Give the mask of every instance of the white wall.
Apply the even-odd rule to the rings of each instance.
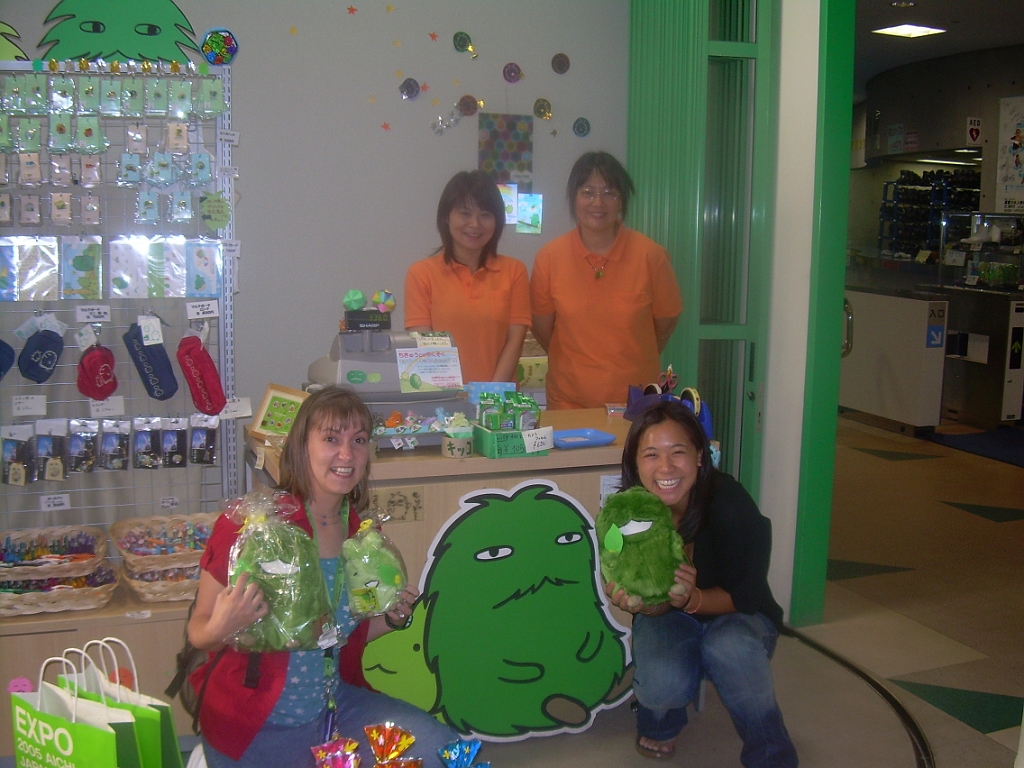
[[[440,243],[434,222],[438,195],[452,173],[477,167],[477,117],[467,118],[439,137],[431,130],[431,120],[447,113],[464,93],[485,101],[485,111],[530,114],[539,96],[553,103],[552,121],[534,120],[534,192],[546,195],[543,236],[516,234],[507,228],[500,249],[531,264],[537,248],[571,226],[563,192],[569,169],[580,153],[601,148],[625,156],[628,54],[628,0],[589,0],[584,8],[571,0],[519,0],[509,3],[462,0],[421,0],[388,4],[313,0],[176,0],[200,39],[207,29],[224,26],[236,35],[242,48],[232,68],[234,127],[242,136],[233,158],[239,169],[236,232],[243,245],[235,328],[237,393],[259,402],[267,382],[300,386],[310,362],[328,351],[342,313],[341,299],[347,289],[388,289],[401,296],[407,265],[433,251]],[[0,19],[20,32],[19,45],[31,56],[42,55],[35,47],[48,29],[42,23],[57,1],[3,3]],[[430,87],[414,101],[403,101],[397,87],[406,76]],[[470,33],[479,57],[455,51],[451,38],[457,30]],[[511,86],[502,79],[503,65],[518,62],[526,78]],[[551,70],[551,56],[562,51],[570,57],[570,70],[560,77]],[[575,137],[570,126],[579,115],[589,118],[593,131],[585,138]]]

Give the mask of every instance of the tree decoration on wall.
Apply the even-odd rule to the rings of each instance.
[[[16,30],[6,23],[0,22],[0,61],[19,60],[28,60],[29,58],[22,49],[9,38],[21,38]]]
[[[472,733],[485,738],[516,739],[537,732],[577,730],[589,726],[596,711],[618,703],[629,688],[625,631],[611,620],[597,575],[593,523],[580,504],[548,481],[532,479],[511,490],[481,490],[461,498],[459,511],[437,535],[430,554],[423,586],[426,611],[423,643],[426,661],[437,682],[437,701],[432,711],[463,734]],[[420,679],[418,691],[430,690]]]
[[[188,19],[172,0],[152,0],[142,3],[137,0],[60,0],[47,17],[44,24],[56,23],[39,43],[39,48],[48,47],[40,58],[121,61],[177,61],[190,51],[200,52],[193,39],[194,31]]]

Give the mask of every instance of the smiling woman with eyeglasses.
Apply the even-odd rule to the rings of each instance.
[[[608,152],[589,152],[580,157],[573,167],[567,184],[567,198],[577,227],[544,246],[537,254],[531,279],[533,333],[548,353],[547,406],[552,409],[603,407],[605,403],[626,401],[628,384],[644,385],[656,379],[660,370],[659,356],[674,329],[682,309],[680,290],[666,250],[653,241],[622,223],[635,187],[625,168]]]

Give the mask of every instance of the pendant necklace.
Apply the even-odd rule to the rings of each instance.
[[[590,260],[589,256],[585,256],[585,259],[588,265],[594,271],[595,275],[595,279],[600,279],[604,274],[604,268],[607,264],[607,257],[604,261],[600,266],[595,266]]]

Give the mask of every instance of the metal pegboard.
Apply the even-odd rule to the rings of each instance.
[[[46,211],[51,193],[64,190],[73,193],[73,225],[60,227],[45,216],[39,226],[0,225],[0,236],[26,235],[33,236],[100,235],[103,239],[102,299],[94,301],[66,300],[0,302],[0,336],[19,352],[25,344],[13,332],[34,314],[52,312],[71,327],[65,335],[65,349],[51,378],[41,386],[22,377],[16,365],[0,383],[0,423],[6,425],[44,418],[90,418],[90,403],[76,388],[79,352],[73,340],[76,304],[108,304],[112,322],[102,324],[99,341],[114,353],[118,388],[115,394],[125,398],[125,419],[140,416],[187,417],[196,412],[174,353],[189,326],[185,304],[195,299],[175,298],[122,299],[109,297],[109,240],[120,235],[182,235],[189,238],[204,236],[234,239],[234,227],[211,234],[201,223],[196,189],[193,220],[182,222],[139,223],[135,218],[137,188],[117,186],[118,166],[130,123],[144,122],[150,154],[161,146],[167,126],[174,118],[151,116],[143,117],[103,117],[100,121],[111,147],[98,158],[102,182],[91,190],[101,198],[100,225],[82,225],[79,200],[84,191],[77,182],[71,189],[53,187],[45,173],[42,185],[23,189],[12,177],[0,189],[16,198],[27,190],[39,195]],[[63,481],[41,481],[22,487],[0,484],[0,530],[66,524],[107,524],[126,517],[216,510],[225,496],[238,494],[236,458],[238,451],[237,431],[231,421],[222,422],[219,437],[219,464],[157,469],[100,470],[70,475]],[[121,337],[137,316],[152,311],[166,321],[163,341],[179,384],[177,395],[163,402],[149,398]],[[231,127],[229,74],[225,68],[213,67],[210,76],[221,79],[228,108],[217,120],[189,118],[189,152],[210,152],[214,179],[206,189],[220,191],[233,202],[233,177],[220,174],[218,169],[231,165],[230,145],[220,137]],[[219,318],[212,320],[207,346],[229,398],[234,394],[233,323],[234,258],[224,258]],[[46,395],[47,415],[13,418],[11,403],[17,395]],[[58,511],[44,509],[46,496],[68,494],[72,508]],[[0,75],[31,68],[26,61],[0,64]],[[39,165],[48,167],[45,136]],[[184,72],[178,79],[199,80],[200,75]]]

